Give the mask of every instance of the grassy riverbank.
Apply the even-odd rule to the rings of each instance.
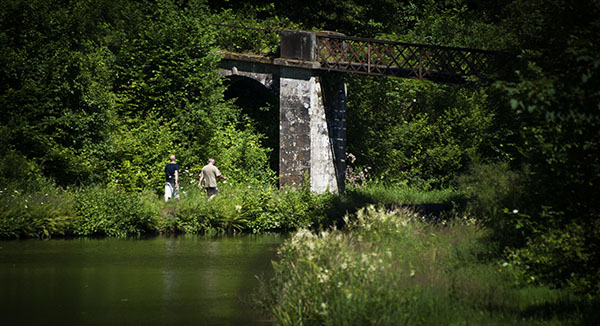
[[[279,250],[280,261],[274,264],[276,276],[266,284],[258,301],[280,325],[596,325],[600,318],[597,301],[593,302],[567,291],[518,283],[515,276],[519,271],[509,265],[492,260],[486,242],[486,231],[471,219],[456,219],[450,223],[431,225],[408,210],[387,213],[372,206],[347,219],[347,230],[333,230],[317,233],[304,229],[297,232]]]
[[[157,193],[149,192],[131,192],[119,187],[89,187],[67,190],[61,190],[51,187],[27,191],[14,187],[5,187],[0,194],[0,238],[6,239],[87,236],[108,236],[121,237],[146,235],[187,233],[196,234],[235,233],[239,232],[254,233],[281,231],[292,231],[298,228],[325,227],[339,222],[346,212],[353,212],[359,208],[371,203],[400,204],[444,203],[452,200],[458,194],[453,190],[437,191],[422,191],[405,187],[388,188],[380,186],[372,186],[349,190],[344,196],[328,194],[317,195],[305,189],[295,190],[288,189],[280,190],[271,185],[258,184],[223,184],[220,188],[220,195],[209,203],[203,191],[197,190],[192,183],[186,182],[190,187],[182,186],[180,201],[171,201],[165,204]]]

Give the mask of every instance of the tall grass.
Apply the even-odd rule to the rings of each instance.
[[[73,207],[73,196],[68,193],[58,191],[54,189],[40,189],[33,191],[25,191],[12,185],[0,190],[0,238],[18,238],[22,237],[33,238],[47,238],[58,235],[63,236],[71,233],[71,227],[76,216],[76,213]]]
[[[46,238],[60,236],[101,236],[124,237],[158,234],[189,233],[196,234],[237,233],[242,232],[251,233],[291,231],[299,227],[317,227],[326,217],[326,207],[333,197],[329,195],[316,195],[307,190],[278,189],[270,185],[256,185],[224,184],[217,197],[209,203],[205,192],[194,187],[182,189],[180,202],[174,199],[165,204],[159,195],[149,192],[131,192],[121,187],[103,187],[93,186],[65,191],[54,191],[49,194],[42,191],[24,191],[13,187],[0,190],[0,238]]]
[[[349,189],[349,193],[357,196],[361,196],[371,203],[384,204],[438,204],[451,202],[460,197],[460,193],[455,190],[450,188],[438,189],[425,189],[407,186],[402,184],[394,185],[370,184],[369,186],[353,189]]]
[[[184,180],[181,184],[181,201],[174,200],[164,203],[160,195],[149,191],[133,192],[119,186],[91,186],[68,190],[36,191],[24,191],[15,187],[4,189],[0,196],[0,238],[44,238],[60,236],[107,236],[122,237],[158,234],[187,233],[191,234],[286,232],[302,228],[318,229],[341,223],[344,215],[372,203],[395,204],[418,203],[438,203],[450,201],[456,193],[452,190],[440,190],[426,191],[405,187],[387,187],[375,185],[352,190],[343,195],[315,194],[306,189],[279,189],[269,184],[254,183],[240,184],[224,183],[219,186],[220,194],[208,203],[205,191],[195,188],[196,180]]]
[[[500,265],[480,261],[478,256],[487,250],[485,244],[480,242],[485,232],[470,220],[455,221],[450,224],[432,226],[410,211],[404,210],[389,213],[371,206],[360,211],[353,217],[347,217],[347,230],[343,232],[335,229],[318,233],[303,229],[294,234],[279,250],[280,261],[274,263],[275,277],[264,284],[258,301],[280,325],[570,325],[591,324],[592,318],[585,315],[584,310],[592,311],[591,303],[582,302],[570,293],[541,287],[515,287],[512,271],[507,271]]]

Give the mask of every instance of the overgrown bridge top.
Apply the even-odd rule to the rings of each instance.
[[[330,71],[411,78],[446,83],[461,83],[472,76],[481,79],[497,79],[497,74],[504,56],[498,52],[476,49],[418,44],[354,37],[332,32],[312,32],[258,28],[218,24],[217,43],[221,53],[228,59],[258,62]]]

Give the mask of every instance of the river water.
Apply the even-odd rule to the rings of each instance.
[[[121,239],[97,239],[0,241],[0,324],[5,325],[270,325],[260,313],[252,308],[250,297],[259,285],[255,276],[272,277],[271,261],[276,259],[276,250],[284,239],[277,235],[248,236],[210,238],[197,236],[157,237],[143,240]]]

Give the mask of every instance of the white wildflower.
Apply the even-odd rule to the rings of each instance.
[[[328,282],[329,278],[329,275],[327,274],[327,270],[325,270],[324,273],[318,275],[318,279],[320,283],[324,283]]]

